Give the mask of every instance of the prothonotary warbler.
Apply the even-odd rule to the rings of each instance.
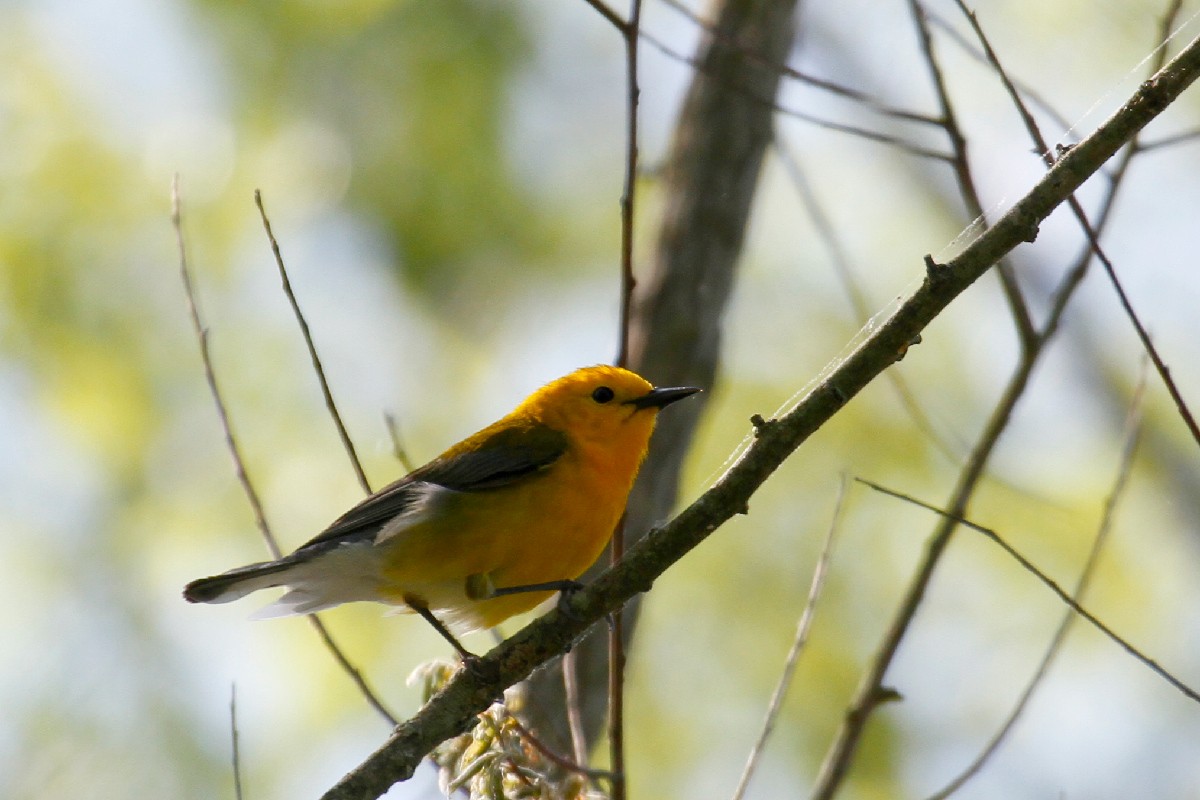
[[[593,366],[578,370],[537,390],[508,415],[447,450],[431,462],[367,497],[290,555],[274,561],[252,564],[188,583],[182,594],[190,602],[223,604],[263,588],[287,586],[287,593],[255,616],[267,617],[309,613],[354,601],[378,601],[420,614],[466,657],[454,634],[492,627],[539,604],[557,590],[576,588],[575,580],[600,556],[623,512],[634,479],[645,456],[659,410],[700,390],[693,388],[655,388],[638,374],[612,366]]]

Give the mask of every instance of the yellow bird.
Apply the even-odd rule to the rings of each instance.
[[[596,366],[578,370],[537,390],[507,416],[457,444],[426,465],[367,497],[294,553],[274,561],[252,564],[188,583],[182,595],[190,602],[225,603],[264,588],[285,586],[289,591],[255,616],[268,617],[310,613],[353,601],[379,601],[425,617],[463,656],[468,655],[452,634],[489,628],[544,601],[555,591],[577,588],[575,581],[601,554],[621,516],[637,472],[645,456],[659,409],[700,390],[692,387],[656,389],[638,374],[616,367]]]

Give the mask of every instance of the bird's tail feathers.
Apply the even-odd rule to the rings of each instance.
[[[285,558],[277,561],[256,563],[233,569],[221,574],[192,581],[185,586],[183,596],[189,603],[225,603],[234,601],[260,589],[284,585],[288,582],[286,573],[297,565],[294,560]]]
[[[196,603],[224,603],[233,601],[260,589],[285,586],[289,589],[282,597],[252,615],[252,620],[311,613],[352,601],[378,599],[379,573],[379,555],[370,544],[364,542],[322,547],[316,552],[303,550],[276,561],[252,564],[189,583],[184,590],[185,600]]]

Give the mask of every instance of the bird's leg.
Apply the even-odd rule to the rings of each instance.
[[[422,601],[415,597],[406,596],[404,600],[407,605],[424,619],[452,646],[464,662],[469,663],[477,661],[478,657],[466,649],[451,632],[429,609]]]
[[[566,595],[571,595],[583,588],[583,584],[574,580],[564,579],[546,582],[508,587],[492,587],[489,597],[493,597],[530,592],[551,591],[558,591]]]
[[[485,600],[503,596],[531,592],[558,591],[557,609],[562,613],[570,617],[569,601],[574,594],[583,588],[583,584],[574,580],[566,579],[507,587],[496,587],[489,573],[471,575],[467,578],[465,587],[468,598],[475,600]]]

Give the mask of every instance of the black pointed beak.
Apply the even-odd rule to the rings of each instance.
[[[698,387],[674,387],[672,388],[655,388],[645,395],[625,402],[634,406],[639,410],[649,408],[660,409],[676,401],[701,391]]]

